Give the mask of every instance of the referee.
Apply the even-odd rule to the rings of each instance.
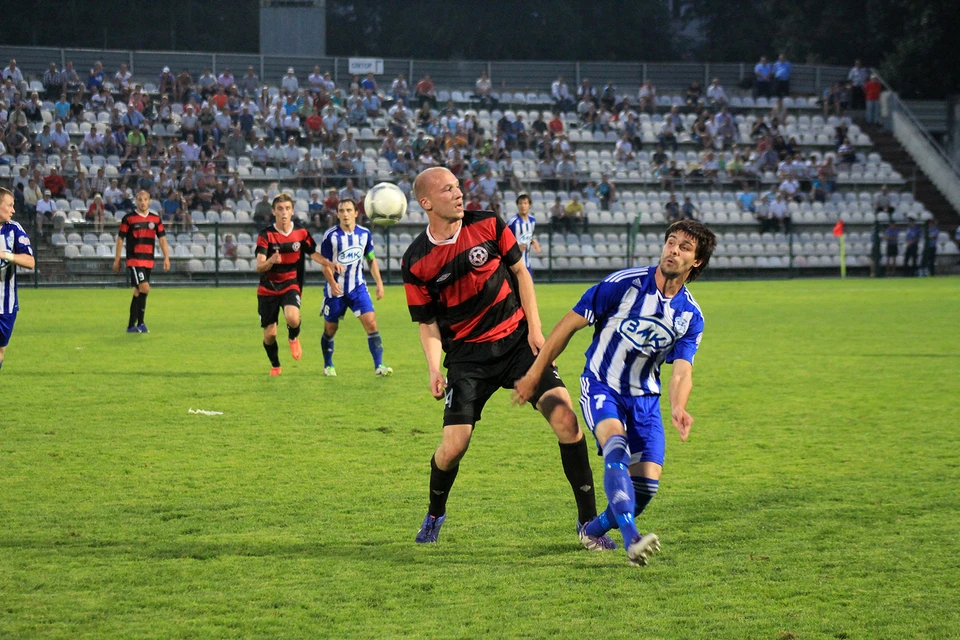
[[[465,211],[458,179],[448,170],[439,166],[422,172],[414,182],[414,193],[429,218],[429,227],[415,238],[403,256],[402,273],[411,319],[419,324],[419,332],[429,371],[431,395],[444,403],[442,441],[431,460],[429,508],[416,539],[417,544],[435,543],[446,515],[446,501],[485,403],[499,387],[509,389],[529,369],[544,342],[532,280],[524,264],[515,236],[498,216],[488,211]],[[555,367],[549,368],[529,401],[547,420],[559,439],[562,467],[577,499],[578,531],[596,515],[595,492],[585,439],[573,410],[571,400]],[[441,370],[441,353],[445,354],[446,378]],[[605,537],[605,548],[615,548],[615,543]]]

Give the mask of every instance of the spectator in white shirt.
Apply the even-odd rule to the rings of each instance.
[[[128,71],[127,64],[121,63],[118,71],[115,75],[115,80],[116,86],[120,93],[123,100],[126,100],[129,96],[131,87],[130,86],[130,81],[133,75]]]
[[[652,112],[656,105],[656,89],[654,84],[648,80],[639,88],[638,97],[639,102],[638,107],[640,111],[645,111]]]
[[[708,101],[708,105],[712,107],[718,108],[726,104],[727,98],[724,90],[720,83],[718,78],[714,78],[706,93]]]
[[[564,112],[572,110],[574,106],[574,103],[569,92],[567,85],[564,81],[563,76],[558,76],[557,80],[554,81],[551,86],[551,94],[554,101],[555,108]]]
[[[326,91],[326,85],[324,77],[320,69],[319,64],[313,68],[313,72],[308,77],[308,88],[311,94],[315,96],[319,94],[322,91]]]
[[[299,89],[299,84],[295,74],[294,67],[289,67],[286,74],[281,81],[281,91],[286,95],[296,95]]]
[[[199,161],[200,152],[200,148],[194,141],[193,134],[188,134],[185,141],[179,143],[178,145],[182,152],[185,160],[192,163]]]

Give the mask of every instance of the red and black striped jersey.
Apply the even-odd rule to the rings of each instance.
[[[403,256],[402,271],[408,305],[412,320],[419,323],[438,322],[444,350],[450,356],[463,343],[486,343],[498,341],[514,333],[525,320],[514,275],[507,269],[521,260],[521,253],[513,233],[497,215],[488,211],[466,211],[459,231],[449,240],[437,243],[430,238],[427,229],[415,238]]]
[[[255,253],[268,258],[276,252],[280,252],[280,261],[261,275],[258,291],[258,295],[273,296],[280,295],[291,290],[302,292],[305,266],[305,257],[317,252],[317,244],[306,228],[295,219],[292,230],[287,234],[282,234],[274,224],[262,230],[258,236]]]
[[[161,218],[156,214],[150,211],[145,217],[136,212],[126,214],[122,219],[119,230],[119,236],[126,239],[126,267],[132,267],[153,268],[156,237],[165,237],[165,230]]]

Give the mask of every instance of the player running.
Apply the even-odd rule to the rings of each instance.
[[[324,360],[324,375],[333,377],[337,375],[333,364],[334,338],[339,326],[339,322],[349,308],[359,319],[368,337],[368,346],[373,359],[375,375],[379,377],[387,376],[393,373],[392,368],[385,366],[382,361],[383,349],[381,337],[378,331],[374,309],[364,278],[362,260],[366,260],[376,284],[376,296],[379,301],[384,297],[384,289],[374,250],[372,235],[369,230],[356,224],[357,212],[356,203],[351,197],[339,200],[337,211],[339,223],[324,234],[320,246],[320,253],[330,266],[324,266],[325,286],[325,296],[321,313],[325,321],[321,343]]]
[[[13,193],[5,188],[0,188],[0,370],[2,368],[6,348],[10,341],[19,308],[16,274],[17,266],[32,270],[35,266],[35,259],[29,238],[20,224],[12,220],[15,199]]]
[[[664,461],[665,439],[660,413],[660,367],[663,362],[674,363],[669,388],[672,422],[685,442],[694,420],[685,409],[692,389],[692,366],[703,332],[703,315],[684,283],[695,280],[708,263],[717,242],[714,233],[699,221],[685,220],[674,223],[667,229],[659,266],[624,270],[614,273],[590,289],[554,328],[530,370],[515,384],[514,401],[521,404],[535,397],[536,389],[575,332],[589,325],[595,325],[593,342],[586,352],[586,363],[581,379],[581,409],[589,429],[593,432],[605,462],[604,486],[610,506],[581,530],[581,542],[589,549],[599,545],[598,538],[613,528],[620,528],[631,564],[646,564],[648,556],[659,550],[659,540],[655,534],[640,535],[634,522],[657,492]]]
[[[263,345],[271,364],[270,376],[281,376],[281,368],[276,337],[279,314],[282,307],[287,326],[289,347],[294,360],[301,360],[302,350],[299,338],[301,320],[300,311],[306,256],[323,265],[316,243],[306,228],[294,218],[293,200],[289,195],[282,193],[273,199],[272,206],[275,223],[261,231],[257,238],[255,251],[257,258],[256,270],[261,276],[258,292],[258,310],[263,330]]]
[[[534,235],[536,219],[529,213],[532,201],[529,195],[525,193],[521,193],[515,198],[519,213],[510,218],[507,224],[517,240],[524,264],[532,277],[533,273],[530,260],[530,248],[536,249],[537,254],[541,254],[541,247]]]
[[[442,440],[431,461],[429,508],[416,538],[417,543],[434,543],[445,520],[447,498],[486,401],[499,388],[510,388],[529,368],[544,342],[532,279],[524,265],[514,235],[500,218],[490,211],[463,211],[463,198],[457,178],[446,168],[430,168],[419,175],[414,184],[415,195],[429,218],[429,227],[414,240],[403,256],[402,271],[408,305],[413,322],[419,323],[420,340],[429,369],[430,391],[436,400],[445,399]],[[577,529],[596,516],[595,494],[585,437],[579,428],[570,397],[555,368],[551,368],[529,395],[532,404],[548,421],[559,439],[562,466],[575,495],[578,511]],[[441,370],[441,352],[445,353],[446,379]],[[613,542],[603,537],[600,542],[614,549]]]
[[[149,333],[144,321],[147,299],[150,289],[150,280],[154,262],[155,243],[158,237],[163,257],[163,267],[166,272],[170,269],[169,249],[165,235],[165,230],[160,216],[149,210],[151,198],[147,191],[141,189],[136,196],[136,212],[126,214],[122,219],[116,243],[113,271],[119,272],[123,244],[126,239],[126,264],[133,289],[133,297],[131,301],[127,333]]]

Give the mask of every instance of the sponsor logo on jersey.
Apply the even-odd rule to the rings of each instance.
[[[447,280],[453,275],[449,272],[447,272],[442,274],[438,277],[436,281],[438,284]]]
[[[533,238],[533,233],[525,233],[517,238],[518,243],[524,245],[529,245]]]
[[[468,259],[472,266],[478,268],[486,264],[489,258],[489,253],[483,246],[478,246],[471,249],[468,255]]]
[[[353,264],[361,260],[362,256],[362,248],[358,246],[350,247],[343,250],[337,255],[337,262],[346,265]]]
[[[617,328],[619,333],[645,355],[649,357],[670,347],[675,340],[675,335],[666,325],[654,318],[644,317],[640,318],[630,318],[621,322]]]

